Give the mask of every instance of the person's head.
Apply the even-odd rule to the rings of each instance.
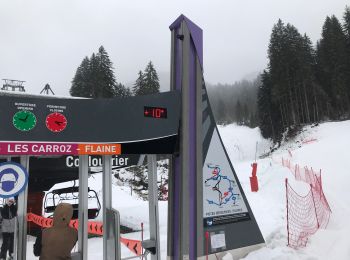
[[[13,197],[11,197],[7,199],[6,202],[7,205],[10,206],[14,204],[15,200]]]
[[[73,208],[71,204],[65,203],[61,203],[59,204],[58,204],[54,212],[53,221],[53,225],[56,227],[63,227],[68,226],[71,219],[73,215]]]

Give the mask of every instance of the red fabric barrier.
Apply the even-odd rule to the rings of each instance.
[[[251,191],[253,192],[257,192],[258,190],[258,181],[257,176],[248,177],[250,178]]]
[[[253,192],[257,192],[258,191],[258,187],[257,170],[257,164],[256,162],[251,165],[252,167],[252,176],[248,178],[250,178],[251,191]]]
[[[49,218],[42,217],[32,213],[28,213],[27,216],[27,220],[28,222],[32,222],[44,228],[52,227],[53,223],[53,219]],[[123,238],[121,237],[120,239],[121,243],[122,243],[127,247],[135,254],[139,256],[141,256],[142,252],[142,247],[141,242],[142,241]],[[91,234],[103,236],[103,225],[101,222],[93,221],[88,221],[88,233]],[[71,220],[70,222],[70,226],[76,229],[78,229],[79,224],[78,220]]]

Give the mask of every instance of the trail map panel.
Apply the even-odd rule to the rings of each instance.
[[[211,226],[245,220],[249,219],[248,211],[244,201],[236,179],[232,171],[220,141],[217,131],[215,129],[203,169],[203,208],[204,226]]]

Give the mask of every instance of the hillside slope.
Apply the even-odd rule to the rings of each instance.
[[[255,193],[250,192],[249,176],[251,172],[251,163],[254,159],[251,149],[252,143],[257,141],[262,144],[259,152],[264,151],[266,142],[262,137],[256,134],[256,129],[243,129],[239,126],[233,125],[220,128],[224,143],[229,153],[244,190],[266,241],[266,247],[250,254],[245,258],[246,260],[287,259],[350,259],[350,249],[347,235],[350,231],[350,224],[347,220],[347,216],[350,212],[350,192],[348,186],[350,175],[347,164],[350,157],[348,150],[350,146],[350,121],[325,123],[315,127],[308,126],[293,140],[285,143],[268,158],[258,160],[258,166],[259,192]],[[318,230],[316,234],[311,236],[306,247],[301,249],[295,250],[286,246],[287,242],[286,221],[286,201],[284,179],[288,178],[293,188],[297,189],[301,194],[306,194],[308,187],[304,183],[295,181],[293,175],[279,163],[282,157],[291,159],[294,164],[311,167],[315,170],[322,169],[322,178],[324,191],[330,205],[332,212],[328,226],[325,230]],[[249,155],[242,159],[237,155],[242,154]]]

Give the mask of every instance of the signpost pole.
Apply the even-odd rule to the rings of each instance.
[[[79,221],[78,232],[78,250],[80,254],[80,260],[84,260],[88,259],[87,251],[88,237],[87,223],[88,219],[88,155],[80,155],[79,158],[79,212],[78,217]]]
[[[155,241],[156,253],[151,255],[151,260],[160,260],[160,253],[159,230],[159,220],[158,197],[157,174],[157,166],[156,155],[147,155],[148,175],[148,187],[149,209],[150,232],[150,240]]]
[[[17,208],[17,226],[15,234],[15,238],[14,240],[16,248],[15,249],[15,259],[20,260],[24,260],[26,259],[27,231],[27,222],[26,218],[27,210],[28,188],[28,185],[23,192],[18,195]],[[25,155],[20,157],[20,162],[23,167],[29,172],[29,155]]]

